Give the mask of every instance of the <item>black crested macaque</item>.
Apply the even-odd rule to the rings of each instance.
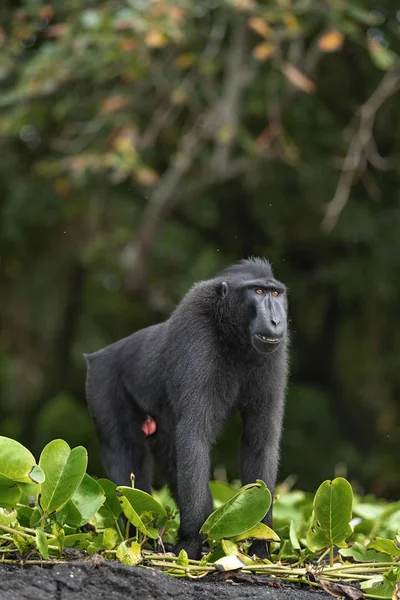
[[[130,485],[130,473],[135,474],[135,487],[150,493],[153,461],[158,462],[179,507],[181,523],[177,552],[183,547],[191,558],[200,558],[202,544],[199,530],[213,508],[208,482],[210,473],[210,448],[225,422],[234,412],[239,411],[243,422],[243,432],[241,444],[241,477],[243,485],[259,479],[264,480],[273,495],[276,480],[287,374],[287,299],[285,286],[274,278],[271,266],[266,259],[251,258],[229,267],[214,278],[194,285],[166,321],[143,329],[105,348],[87,356],[87,401],[100,438],[105,467],[109,477],[119,485]],[[264,558],[267,554],[266,543],[257,539],[252,545],[250,552]],[[267,524],[272,525],[272,508],[263,520]]]

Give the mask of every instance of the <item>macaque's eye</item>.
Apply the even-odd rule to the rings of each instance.
[[[257,293],[255,294],[262,295],[265,293],[263,289],[257,289],[256,292]]]
[[[279,294],[280,293],[276,290],[275,290],[273,291],[272,292],[272,296],[277,297]]]

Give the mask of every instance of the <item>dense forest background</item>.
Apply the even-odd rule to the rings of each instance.
[[[391,498],[400,495],[400,344],[399,309],[400,287],[400,65],[400,14],[398,2],[320,0],[95,0],[3,0],[0,9],[0,198],[0,434],[16,438],[36,453],[53,437],[89,448],[91,473],[101,475],[97,444],[84,397],[85,363],[82,355],[168,316],[172,307],[196,280],[208,278],[233,261],[254,254],[270,258],[276,274],[290,289],[291,323],[291,380],[287,401],[280,479],[292,476],[297,486],[312,490],[325,478],[344,473],[365,491]],[[231,478],[237,477],[236,448],[240,425],[233,419],[214,453],[214,466]]]

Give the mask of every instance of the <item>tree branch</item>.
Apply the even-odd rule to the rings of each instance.
[[[182,179],[191,166],[200,149],[200,143],[211,131],[215,123],[215,111],[211,109],[200,117],[186,135],[182,136],[175,158],[160,180],[158,186],[150,198],[144,211],[138,239],[135,245],[134,252],[131,258],[131,274],[128,287],[133,293],[143,288],[145,277],[151,257],[152,251],[157,238],[159,229],[166,216],[176,202],[175,192]]]
[[[228,166],[235,139],[237,134],[239,123],[239,109],[243,91],[248,80],[246,69],[246,38],[247,24],[241,19],[237,24],[232,37],[231,44],[228,50],[227,61],[226,75],[223,87],[223,92],[218,106],[219,117],[218,130],[219,136],[219,140],[215,148],[211,163],[213,169],[217,171],[224,171]]]
[[[375,146],[373,138],[373,127],[377,111],[389,97],[400,89],[400,62],[393,69],[385,74],[379,84],[370,97],[359,109],[355,119],[359,121],[358,127],[353,133],[334,196],[327,206],[321,226],[324,231],[328,233],[334,228],[348,200],[355,177],[360,168],[365,169],[368,160],[374,165],[375,154],[370,160],[369,153]]]

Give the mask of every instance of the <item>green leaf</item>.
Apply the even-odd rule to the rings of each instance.
[[[352,534],[352,530],[349,524],[352,515],[353,495],[352,489],[348,481],[343,478],[337,478],[332,481],[328,480],[322,483],[315,496],[313,506],[312,520],[307,535],[307,545],[310,550],[315,551],[335,546],[342,547],[346,546],[345,542],[346,538]]]
[[[397,567],[391,567],[383,577],[379,576],[375,579],[371,579],[361,582],[360,586],[363,592],[367,593],[371,597],[379,599],[391,600],[396,597],[394,593],[395,587],[400,581],[400,569]]]
[[[234,538],[234,541],[237,542],[248,539],[256,539],[269,540],[279,542],[280,540],[279,536],[268,526],[263,523],[258,523],[257,525],[239,535]]]
[[[150,538],[155,539],[158,537],[158,532],[146,526],[143,522],[139,515],[133,507],[128,499],[125,495],[120,495],[119,500],[123,512],[131,524],[135,526],[137,529]],[[125,489],[130,490],[130,487]]]
[[[369,503],[358,503],[354,505],[353,511],[354,515],[361,517],[362,519],[371,520],[375,520],[381,517],[386,507]]]
[[[30,520],[30,528],[34,528],[38,527],[43,517],[42,511],[36,506],[32,509]]]
[[[298,537],[294,520],[291,520],[290,524],[289,535],[291,544],[293,549],[300,552],[301,548],[300,543]]]
[[[380,17],[378,16],[372,11],[366,8],[362,8],[362,7],[354,3],[349,2],[345,6],[345,10],[353,19],[366,25],[370,25],[371,26],[380,24]]]
[[[396,544],[393,540],[381,538],[377,537],[377,538],[373,540],[368,544],[367,548],[375,550],[391,556],[392,557],[400,557],[400,550]]]
[[[17,513],[14,509],[10,512],[6,511],[4,508],[0,508],[0,525],[10,526],[11,523],[17,519]]]
[[[158,501],[149,494],[143,491],[125,486],[120,486],[116,488],[117,492],[123,494],[130,504],[139,515],[145,512],[151,512],[157,515],[166,516],[166,510]]]
[[[177,563],[178,565],[187,567],[189,564],[189,560],[187,552],[183,549],[179,552],[177,559]]]
[[[121,514],[122,510],[116,494],[116,484],[109,480],[104,478],[96,480],[103,490],[105,495],[105,499],[104,506],[111,512],[113,516],[117,518]]]
[[[141,559],[141,547],[139,543],[134,542],[130,545],[125,541],[118,545],[116,553],[116,558],[123,564],[132,565],[136,565]]]
[[[20,499],[21,495],[21,491],[18,487],[16,483],[12,480],[0,474],[0,507],[11,509],[15,507],[18,503]]]
[[[49,555],[48,550],[48,540],[46,535],[44,531],[40,529],[36,529],[36,546],[39,551],[41,555],[44,559],[48,559]]]
[[[65,545],[65,537],[66,537],[64,528],[58,529],[55,523],[52,530],[52,532],[55,537],[56,542],[59,549],[59,552],[62,553],[64,549]]]
[[[108,528],[103,531],[103,545],[105,549],[109,550],[113,549],[116,545],[118,541],[118,539],[117,532],[112,528]]]
[[[382,562],[387,561],[387,555],[376,551],[371,549],[367,550],[367,548],[357,541],[354,545],[348,548],[344,548],[339,550],[339,554],[346,558],[352,557],[356,562]]]
[[[116,485],[107,479],[101,479],[97,480],[105,495],[105,501],[99,509],[93,519],[97,528],[102,529],[115,527],[118,518],[122,512],[122,508],[118,500],[116,493]]]
[[[398,59],[398,56],[394,52],[389,49],[385,48],[377,39],[371,39],[368,44],[368,48],[371,58],[377,67],[383,70],[391,70],[394,66]]]
[[[211,539],[219,540],[218,539],[234,537],[248,531],[256,525],[266,514],[271,504],[271,495],[264,482],[259,480],[255,483],[249,484],[243,487],[229,500],[219,508],[213,512],[203,525],[201,531]]]
[[[75,548],[83,550],[86,550],[91,542],[92,537],[92,533],[90,532],[88,533],[81,533],[66,535],[63,540],[64,547]]]
[[[6,437],[0,436],[0,475],[17,482],[26,483],[41,483],[44,479],[44,475],[41,469],[36,464],[35,458],[23,445],[16,441]]]
[[[234,496],[238,492],[233,489],[231,485],[221,481],[214,480],[210,482],[209,486],[212,495],[215,508],[217,508]]]
[[[92,478],[89,475],[85,474],[82,481],[79,486],[72,496],[68,504],[69,508],[72,506],[75,510],[69,510],[67,520],[68,524],[80,527],[90,521],[103,504],[105,501],[106,497],[101,486]]]
[[[16,547],[17,547],[18,551],[20,554],[22,556],[35,545],[35,539],[34,537],[30,538],[25,538],[27,537],[22,536],[18,533],[13,534],[13,540]]]
[[[239,552],[237,545],[233,541],[225,539],[221,539],[221,545],[224,552],[226,556],[233,555],[238,556]]]
[[[43,450],[40,458],[39,465],[42,469],[46,478],[44,482],[40,484],[39,490],[40,498],[40,505],[47,515],[60,510],[69,500],[77,489],[83,479],[87,466],[87,450],[81,446],[75,448],[71,450],[68,444],[62,440],[54,440],[48,444]]]

